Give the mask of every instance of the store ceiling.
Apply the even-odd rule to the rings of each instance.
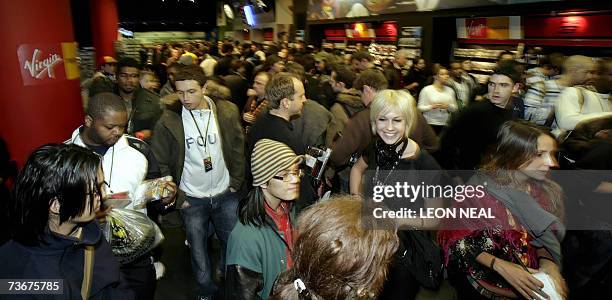
[[[216,0],[117,0],[118,9],[119,13],[120,27],[133,31],[181,30],[192,31],[209,30],[216,26]]]

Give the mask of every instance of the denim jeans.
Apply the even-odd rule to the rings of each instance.
[[[211,263],[208,256],[208,250],[207,239],[211,234],[210,230],[213,228],[221,242],[223,255],[220,264],[224,271],[225,259],[224,255],[227,247],[227,241],[232,230],[237,220],[237,215],[238,193],[231,192],[228,190],[212,197],[201,198],[187,197],[186,201],[191,205],[181,210],[181,214],[185,227],[188,241],[191,248],[191,257],[192,267],[199,289],[199,295],[204,296],[213,297],[217,289],[212,279]],[[211,222],[213,226],[209,226]]]

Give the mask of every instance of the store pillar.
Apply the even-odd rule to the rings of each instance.
[[[3,51],[0,51],[0,89],[2,93],[0,100],[0,135],[6,142],[12,157],[21,167],[31,151],[44,143],[63,142],[82,121],[83,116],[80,96],[78,64],[76,62],[76,48],[69,0],[29,0],[27,1],[0,1],[0,34],[3,38]]]
[[[91,27],[93,42],[93,46],[95,49],[95,61],[98,66],[104,56],[111,56],[115,57],[115,51],[114,46],[118,36],[118,17],[117,0],[91,0],[90,12],[91,20]]]

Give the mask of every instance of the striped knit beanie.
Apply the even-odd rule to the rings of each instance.
[[[253,186],[260,186],[266,183],[280,171],[287,169],[296,163],[301,163],[302,157],[295,154],[294,151],[285,144],[280,142],[268,139],[260,139],[255,145],[251,157],[251,167],[253,178]]]

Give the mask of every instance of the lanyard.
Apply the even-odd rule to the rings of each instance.
[[[202,136],[202,133],[192,112],[192,110],[189,110],[189,112],[193,120],[199,134],[203,139],[204,141],[204,150],[206,153],[207,141],[207,137],[210,121],[210,120],[212,116],[212,110],[211,113],[210,112],[209,117],[207,123],[205,134],[206,135]]]

